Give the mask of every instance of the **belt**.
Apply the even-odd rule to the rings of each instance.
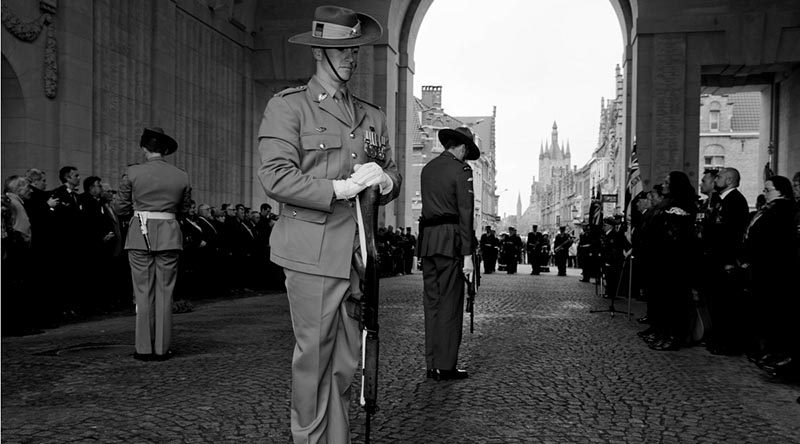
[[[139,211],[134,211],[134,215],[141,218],[143,217],[145,220],[150,219],[169,220],[173,220],[176,218],[175,213],[163,212]]]
[[[420,228],[429,227],[447,224],[459,224],[459,216],[456,214],[445,214],[443,215],[435,216],[431,218],[419,218],[419,224]]]

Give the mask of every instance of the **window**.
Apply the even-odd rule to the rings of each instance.
[[[719,131],[719,111],[710,111],[709,116],[709,127],[710,131]]]
[[[719,169],[725,166],[725,149],[720,145],[715,144],[707,146],[703,150],[703,169]]]
[[[719,102],[714,101],[709,106],[709,131],[715,132],[720,130],[720,106]]]
[[[719,169],[724,167],[724,156],[704,156],[704,169]]]

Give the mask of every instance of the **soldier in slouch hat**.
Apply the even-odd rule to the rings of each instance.
[[[346,443],[350,441],[348,411],[350,387],[357,366],[360,335],[356,311],[361,295],[359,275],[348,256],[359,248],[356,195],[369,186],[380,185],[382,205],[388,203],[399,194],[402,182],[391,153],[386,117],[379,107],[353,95],[347,86],[356,68],[359,46],[373,43],[383,34],[380,24],[370,16],[337,6],[321,6],[316,9],[310,31],[291,37],[289,42],[310,47],[316,64],[315,74],[306,85],[278,92],[267,105],[258,134],[261,163],[258,173],[267,195],[281,203],[279,220],[274,225],[270,239],[270,259],[285,270],[287,291],[296,342],[292,363],[291,428],[295,443]]]

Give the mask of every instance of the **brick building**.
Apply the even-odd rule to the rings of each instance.
[[[763,186],[764,165],[758,165],[759,150],[768,150],[768,137],[762,137],[760,129],[762,108],[761,92],[756,91],[721,95],[702,94],[701,99],[700,126],[700,155],[699,164],[702,170],[710,168],[733,167],[740,171],[741,177],[740,190],[746,198],[751,207],[755,207],[755,201]]]
[[[422,168],[433,158],[445,150],[438,139],[438,131],[445,128],[453,128],[463,126],[469,127],[475,135],[475,142],[481,150],[481,158],[468,162],[473,170],[473,190],[475,197],[475,213],[474,224],[476,232],[480,233],[482,227],[486,225],[496,226],[498,220],[497,213],[498,196],[496,194],[495,176],[495,130],[496,106],[491,116],[454,117],[444,112],[442,105],[442,86],[422,86],[422,99],[414,99],[414,123],[416,130],[413,135],[411,160],[406,179],[410,196],[413,230],[418,232],[418,221],[422,209],[420,178]]]

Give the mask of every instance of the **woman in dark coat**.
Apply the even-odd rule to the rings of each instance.
[[[697,257],[694,224],[696,212],[696,195],[693,187],[686,174],[680,171],[672,171],[666,177],[662,185],[663,199],[654,213],[647,230],[648,263],[654,281],[649,288],[651,299],[659,306],[658,315],[652,325],[657,335],[649,344],[650,348],[661,351],[669,351],[678,350],[685,340],[688,332],[689,308],[692,295],[693,274]]]
[[[797,288],[793,262],[796,246],[794,242],[794,230],[795,202],[791,183],[788,178],[781,176],[773,176],[765,181],[763,193],[768,201],[754,216],[746,232],[744,266],[750,272],[753,297],[756,302],[754,306],[760,308],[755,325],[755,338],[761,357],[757,362],[763,366],[773,366],[785,360],[791,354],[794,343],[800,336],[796,326],[796,320],[798,312],[798,298],[796,292],[791,290]]]

